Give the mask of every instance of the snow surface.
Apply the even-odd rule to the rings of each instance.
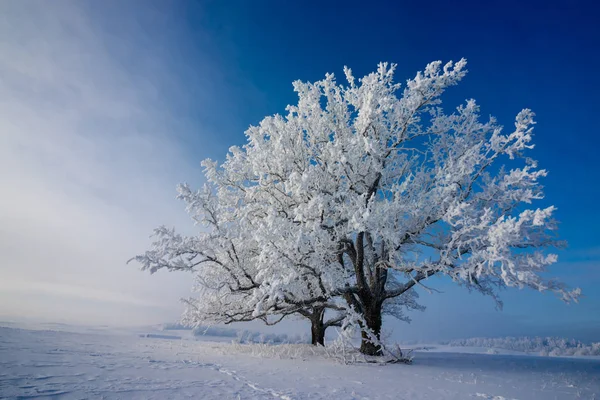
[[[0,327],[0,399],[59,398],[73,399],[94,398],[117,399],[358,399],[505,399],[600,399],[600,359],[542,357],[501,354],[469,354],[469,350],[439,346],[416,352],[413,365],[339,364],[309,346],[300,344],[278,345],[257,344],[249,345],[232,343],[210,336],[197,340],[183,332],[160,336],[160,331],[137,332],[100,330],[94,331],[66,332],[57,330],[30,330]],[[484,352],[489,349],[473,349],[471,353]]]

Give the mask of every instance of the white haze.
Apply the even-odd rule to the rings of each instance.
[[[175,185],[180,179],[198,174],[199,166],[186,161],[173,133],[177,128],[154,84],[164,78],[157,67],[156,73],[129,71],[112,55],[120,40],[96,30],[89,14],[77,7],[77,3],[57,2],[46,8],[43,3],[4,2],[0,6],[0,239],[0,316],[7,317],[25,316],[55,321],[116,324],[135,324],[177,319],[181,308],[178,299],[188,293],[191,283],[188,275],[161,274],[160,279],[139,272],[135,266],[124,264],[129,258],[146,247],[152,228],[163,223],[187,222],[187,217],[175,197]],[[144,51],[133,46],[130,51]]]

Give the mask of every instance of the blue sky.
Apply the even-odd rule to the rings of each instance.
[[[372,71],[381,60],[398,63],[397,78],[403,82],[432,60],[469,59],[468,77],[443,98],[447,109],[469,98],[476,98],[484,114],[492,114],[509,127],[518,111],[527,106],[537,114],[534,156],[550,173],[545,182],[547,198],[542,204],[557,205],[562,237],[570,243],[552,273],[571,284],[583,288],[585,296],[578,305],[565,306],[550,295],[514,290],[504,292],[505,310],[497,313],[491,300],[438,280],[429,283],[444,293],[422,294],[428,312],[414,315],[412,325],[392,324],[402,339],[532,334],[566,335],[588,340],[600,340],[600,248],[598,200],[600,192],[595,93],[599,90],[600,41],[592,2],[462,2],[355,2],[207,1],[87,1],[75,2],[13,1],[0,4],[0,165],[3,169],[0,182],[8,193],[0,199],[0,248],[6,256],[0,267],[0,315],[112,324],[158,322],[178,318],[178,298],[188,293],[189,277],[165,274],[149,277],[123,262],[144,248],[151,228],[164,222],[192,232],[180,205],[173,198],[177,182],[203,183],[198,162],[207,157],[222,159],[231,145],[244,143],[243,131],[267,115],[279,112],[295,101],[292,80],[318,80],[328,71],[341,76],[344,64],[360,75]]]

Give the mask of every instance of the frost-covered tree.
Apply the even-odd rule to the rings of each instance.
[[[242,147],[232,147],[222,165],[207,159],[203,164],[209,186],[195,193],[184,186],[180,189],[192,209],[201,209],[204,222],[218,216],[237,236],[236,247],[249,249],[237,255],[241,265],[251,265],[255,284],[259,278],[261,283],[251,290],[255,315],[289,297],[303,306],[341,297],[363,318],[364,329],[361,351],[366,354],[380,354],[381,348],[369,337],[380,336],[383,310],[390,309],[399,314],[404,307],[415,308],[413,287],[432,275],[443,275],[468,288],[497,298],[498,289],[511,287],[553,291],[565,301],[577,300],[579,289],[571,290],[553,279],[543,278],[541,273],[558,258],[550,250],[562,244],[555,237],[554,207],[531,208],[530,203],[543,197],[539,179],[547,174],[525,153],[532,148],[533,113],[528,108],[517,114],[514,131],[505,133],[493,118],[481,122],[478,105],[471,99],[448,114],[440,106],[442,93],[465,77],[465,59],[455,63],[433,62],[402,87],[393,81],[395,65],[381,64],[376,71],[358,80],[345,68],[347,85],[338,84],[332,74],[315,83],[294,82],[299,104],[287,107],[287,114],[268,117],[246,131],[247,143]],[[210,193],[214,193],[215,208],[198,207]],[[254,285],[250,279],[243,279],[238,285]],[[161,262],[152,261],[150,269]]]

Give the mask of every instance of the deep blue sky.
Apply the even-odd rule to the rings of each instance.
[[[172,204],[141,189],[161,168],[165,175],[154,187],[170,199],[168,191],[179,181],[202,184],[199,162],[207,157],[223,160],[229,146],[244,144],[243,130],[270,114],[283,113],[286,105],[295,102],[291,81],[320,79],[329,71],[341,77],[344,64],[360,76],[372,71],[381,60],[398,63],[396,78],[402,83],[433,60],[449,61],[467,57],[469,73],[460,85],[449,90],[442,100],[448,110],[468,98],[476,98],[484,115],[491,114],[510,130],[517,112],[526,106],[537,114],[533,155],[550,174],[545,180],[547,198],[538,205],[557,205],[562,237],[570,243],[552,272],[572,285],[582,287],[585,296],[579,305],[565,306],[550,295],[514,290],[504,292],[505,310],[496,313],[492,301],[442,281],[430,282],[443,294],[422,294],[429,311],[415,315],[413,325],[398,325],[401,338],[433,338],[484,335],[559,334],[600,341],[600,249],[598,200],[600,196],[600,169],[596,95],[600,87],[600,35],[597,28],[598,8],[592,1],[474,1],[470,2],[402,1],[334,2],[306,1],[140,1],[32,2],[26,7],[19,2],[12,3],[9,18],[0,23],[15,22],[4,34],[15,42],[4,53],[21,79],[22,69],[11,54],[20,49],[36,61],[23,58],[22,65],[30,69],[43,62],[67,83],[52,82],[51,89],[67,87],[70,91],[62,103],[55,102],[60,111],[80,102],[72,93],[90,89],[90,99],[101,94],[106,103],[124,104],[129,97],[136,98],[137,114],[127,113],[127,118],[83,113],[74,135],[94,142],[103,137],[102,146],[121,146],[120,152],[105,151],[99,159],[111,179],[91,173],[93,181],[114,182],[122,178],[126,169],[139,181],[139,191],[126,194],[131,203],[121,202],[124,192],[121,186],[94,188],[94,200],[133,213],[140,208],[133,200],[143,198],[146,215],[131,225],[148,230],[146,225],[170,222]],[[115,137],[131,123],[140,131],[141,146],[126,148]],[[46,43],[45,52],[23,46],[23,36],[33,44]],[[81,66],[76,83],[71,65],[74,59]],[[30,74],[47,78],[48,73],[41,67]],[[134,169],[140,160],[158,170],[145,168]],[[124,235],[119,244],[129,249],[128,236]]]
[[[600,214],[595,207],[600,197],[600,185],[596,184],[600,166],[596,149],[600,142],[596,120],[597,102],[593,96],[600,86],[600,34],[597,26],[598,10],[592,2],[572,1],[527,2],[511,1],[436,2],[327,2],[247,1],[198,1],[181,3],[175,10],[166,11],[181,42],[179,49],[172,49],[176,57],[175,63],[186,63],[192,75],[196,64],[203,64],[204,60],[195,54],[198,48],[207,49],[220,69],[221,83],[210,110],[195,109],[193,101],[184,104],[189,117],[211,122],[219,133],[211,145],[211,156],[222,158],[229,145],[243,143],[241,132],[267,115],[284,112],[284,107],[296,100],[290,86],[293,80],[318,80],[331,71],[342,77],[342,66],[347,65],[358,75],[371,72],[381,60],[398,63],[397,79],[404,81],[431,61],[468,59],[470,72],[460,86],[450,90],[444,98],[446,108],[453,107],[468,98],[475,98],[481,106],[483,115],[492,113],[510,130],[517,111],[528,106],[537,114],[536,148],[532,153],[551,174],[546,181],[548,199],[559,208],[558,215],[563,222],[562,232],[573,251],[600,247],[600,240],[595,231],[600,222]],[[191,96],[205,90],[197,77],[187,89]],[[206,138],[199,134],[197,139],[204,142]]]

